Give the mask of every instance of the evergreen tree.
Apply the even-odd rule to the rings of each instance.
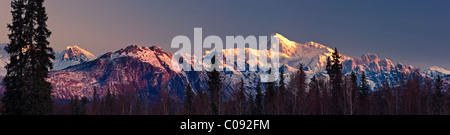
[[[360,98],[363,100],[365,100],[370,93],[369,87],[368,83],[367,78],[364,72],[363,73],[361,77],[361,81],[360,94]]]
[[[355,72],[353,71],[352,70],[351,76],[352,88],[357,89],[357,76]]]
[[[51,83],[46,80],[48,77],[48,72],[53,68],[52,59],[56,59],[53,53],[53,49],[48,45],[50,44],[47,39],[50,37],[51,33],[47,28],[46,22],[48,19],[45,7],[43,5],[45,0],[28,0],[27,13],[29,12],[30,21],[30,25],[29,27],[32,34],[31,38],[33,42],[32,43],[27,52],[30,56],[30,60],[28,64],[30,64],[29,68],[31,72],[28,78],[31,83],[31,87],[29,89],[31,92],[29,100],[30,100],[29,105],[30,109],[29,114],[46,115],[53,113],[54,105],[53,107],[52,87]],[[35,25],[31,24],[35,23]]]
[[[332,66],[331,57],[327,57],[326,70],[329,75],[332,71]]]
[[[134,115],[142,115],[143,113],[143,105],[141,104],[143,104],[140,98],[138,97],[136,102],[134,106],[135,110],[134,108]]]
[[[280,113],[283,114],[288,114],[291,112],[292,108],[292,103],[290,100],[291,97],[287,97],[291,95],[292,94],[288,94],[288,92],[286,88],[285,77],[284,78],[285,74],[284,68],[280,68],[280,72],[278,86],[278,93],[276,99],[277,109],[278,107]]]
[[[263,96],[262,91],[261,84],[259,81],[256,87],[256,95],[255,100],[256,106],[255,104],[256,109],[256,113],[259,115],[262,114],[263,110],[262,112],[263,108],[262,104],[263,102]]]
[[[78,101],[78,96],[76,95],[72,97],[71,98],[70,106],[71,110],[71,114],[74,115],[80,115],[80,111],[81,113],[80,108],[81,110],[79,99]]]
[[[443,81],[440,76],[437,76],[436,80],[435,81],[435,90],[437,95],[439,96],[443,96],[442,90],[443,88]]]
[[[275,86],[275,82],[267,82],[266,85],[265,95],[264,99],[264,103],[266,114],[274,114],[275,105],[274,100],[276,95]],[[272,70],[271,68],[269,71],[269,74],[271,74]]]
[[[45,80],[48,78],[48,73],[52,68],[52,64],[51,59],[54,59],[53,51],[46,39],[50,37],[51,33],[47,28],[46,22],[48,18],[45,9],[43,6],[44,0],[13,0],[11,3],[13,20],[12,24],[9,24],[8,27],[11,33],[8,36],[11,41],[6,50],[10,55],[10,62],[6,65],[7,74],[3,81],[6,87],[5,97],[1,100],[4,104],[3,113],[8,114],[19,115],[23,114],[34,115],[47,115],[53,113],[52,88],[51,84]]]
[[[98,96],[96,87],[93,88],[92,103],[91,107],[92,113],[93,115],[97,115],[99,114],[100,104],[100,100]]]
[[[115,101],[114,96],[111,92],[109,88],[108,88],[106,96],[104,100],[104,104],[103,104],[105,107],[106,112],[104,112],[108,115],[112,115],[114,110],[113,107],[114,107],[114,103]]]
[[[191,115],[193,112],[193,97],[194,99],[193,95],[192,88],[190,83],[188,83],[188,85],[186,87],[185,97],[184,104],[184,110],[186,115]]]
[[[238,100],[238,104],[239,112],[237,113],[241,113],[238,115],[243,115],[243,114],[245,111],[245,103],[246,99],[245,94],[245,86],[243,78],[242,77],[240,83],[239,87]]]
[[[327,62],[326,69],[329,75],[331,84],[332,85],[331,94],[333,101],[334,106],[333,107],[334,111],[338,114],[342,114],[343,112],[344,106],[343,102],[344,92],[343,85],[342,87],[343,81],[342,77],[343,75],[341,70],[342,68],[342,64],[340,61],[341,56],[336,47],[335,50],[332,54],[332,61],[329,56],[328,60],[327,58]]]
[[[318,114],[319,112],[319,96],[320,98],[319,86],[318,81],[315,75],[311,78],[311,80],[309,84],[308,101],[307,106],[309,107],[306,109],[310,112],[306,114],[313,115]]]
[[[280,68],[280,74],[279,78],[280,76],[279,81],[279,88],[278,88],[281,95],[284,95],[285,94],[285,90],[286,86],[285,83],[284,79],[285,81],[284,76],[284,69],[282,68]]]
[[[88,98],[84,96],[81,98],[81,109],[80,114],[82,115],[86,115],[87,114],[87,110]]]
[[[441,115],[443,113],[443,109],[444,95],[442,91],[443,87],[443,81],[439,75],[435,80],[435,92],[432,96],[432,105],[433,109],[432,111],[433,115]]]
[[[26,45],[25,41],[24,32],[24,20],[23,16],[25,11],[25,0],[15,0],[11,2],[11,7],[14,9],[11,11],[12,15],[12,24],[8,24],[9,31],[12,32],[8,35],[10,42],[6,49],[6,50],[10,55],[10,62],[5,67],[7,71],[7,75],[4,77],[3,82],[6,86],[6,90],[4,93],[5,96],[2,99],[3,105],[2,110],[2,114],[11,115],[20,115],[24,113],[24,103],[25,105],[24,96],[25,91],[24,72],[25,70],[23,69],[25,60],[24,56],[22,52],[22,48]]]
[[[255,102],[254,96],[251,94],[249,94],[249,105],[250,107],[249,112],[250,110],[249,114],[252,115],[256,115],[257,113]]]
[[[221,90],[222,88],[222,78],[221,73],[214,68],[214,66],[217,66],[216,60],[217,61],[215,56],[212,57],[211,62],[213,65],[213,71],[208,73],[208,77],[209,79],[207,85],[208,83],[208,89],[210,93],[211,109],[213,115],[219,115],[221,110],[221,102],[223,94]]]
[[[350,90],[351,94],[350,95],[351,97],[349,105],[350,105],[350,110],[352,115],[356,113],[358,104],[359,91],[357,81],[357,76],[355,72],[353,71],[352,70],[351,77],[351,82],[350,86],[351,84]]]
[[[299,66],[299,70],[292,75],[292,78],[290,82],[290,86],[293,90],[293,93],[295,93],[293,99],[293,105],[292,105],[294,109],[293,110],[295,114],[304,114],[305,110],[304,105],[305,107],[306,102],[305,98],[305,94],[307,86],[306,81],[306,74],[304,70],[304,67],[302,63],[300,63]]]
[[[310,84],[309,82],[310,91],[314,91],[318,94],[319,94],[318,87],[319,89],[319,84],[317,79],[315,74],[311,79]]]

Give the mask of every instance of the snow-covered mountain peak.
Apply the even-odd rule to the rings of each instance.
[[[140,58],[145,61],[147,61],[143,59],[150,59],[155,58],[155,51],[149,48],[150,47],[146,47],[135,45],[131,45],[119,50],[114,53],[113,54],[112,59],[116,59],[115,58],[128,56],[129,57]]]
[[[283,35],[277,33],[273,36],[279,38],[280,45],[281,47],[280,51],[284,53],[287,57],[292,56],[295,52],[298,45],[298,43],[291,41],[284,37]]]
[[[282,54],[284,54],[285,57],[292,57],[299,56],[298,52],[302,52],[304,50],[310,51],[307,49],[312,49],[316,50],[313,52],[316,53],[327,54],[327,56],[332,55],[330,54],[334,52],[334,49],[331,48],[316,42],[311,41],[304,44],[298,43],[294,41],[292,41],[288,39],[284,36],[278,33],[272,35],[275,37],[277,37],[279,38],[280,46],[281,49],[280,50]]]
[[[161,69],[165,69],[168,68],[172,71],[171,61],[173,54],[167,52],[163,50],[159,47],[158,46],[146,47],[135,45],[131,45],[123,49],[121,49],[112,54],[111,59],[115,59],[123,57],[131,57],[137,59],[138,59],[143,62],[148,63],[152,65]]]
[[[312,48],[326,49],[330,52],[334,52],[334,49],[333,49],[329,47],[313,41],[309,41],[311,42],[308,42],[305,44]]]
[[[298,43],[294,41],[292,41],[288,39],[282,35],[277,33],[278,34],[274,34],[274,36],[279,38],[281,48],[280,51],[281,61],[280,59],[281,64],[286,64],[292,67],[296,67],[299,63],[303,63],[305,67],[306,66],[307,66],[314,71],[322,71],[325,66],[327,58],[333,54],[335,50],[331,48],[316,42],[311,41],[304,44]],[[351,58],[343,55],[342,54],[341,59],[343,61],[351,59]]]
[[[450,74],[450,71],[443,68],[441,68],[437,66],[433,66],[427,69],[429,70],[433,70],[448,74]]]
[[[96,59],[96,56],[91,53],[80,47],[75,45],[76,46],[69,46],[64,50],[59,53],[56,53],[55,56],[56,57],[54,61],[53,60],[54,66],[54,70],[60,70],[68,67],[71,66]]]
[[[381,60],[379,58],[376,54],[369,53],[365,53],[367,54],[363,54],[361,57],[364,63],[365,62],[369,63],[374,61],[376,62]]]
[[[74,45],[76,46],[69,46],[63,51],[63,55],[61,60],[64,61],[79,61],[83,62],[88,61],[95,59],[95,55],[83,49],[78,46]]]
[[[443,68],[441,68],[437,66],[433,66],[423,71],[424,74],[430,77],[435,78],[439,75],[439,76],[443,77],[448,76],[450,75],[450,71]]]

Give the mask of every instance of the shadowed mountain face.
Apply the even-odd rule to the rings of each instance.
[[[186,85],[190,82],[195,90],[207,91],[207,71],[175,72],[172,67],[171,62],[173,54],[166,52],[159,47],[155,46],[151,47],[145,47],[132,45],[113,53],[109,52],[97,58],[90,53],[76,46],[68,48],[60,53],[56,54],[55,64],[57,68],[63,70],[55,70],[49,73],[49,80],[53,85],[55,98],[62,99],[69,99],[76,94],[79,97],[85,96],[92,99],[93,88],[96,87],[100,96],[104,96],[109,88],[114,93],[138,93],[143,98],[151,98],[158,94],[160,91],[165,89],[182,99],[184,94]],[[304,63],[304,68],[309,78],[317,74],[324,77],[328,77],[325,71],[326,60],[335,50],[315,42],[310,42],[303,44],[291,41],[279,34],[274,34],[274,36],[279,37],[281,48],[279,54],[281,67],[287,72],[285,81],[289,82],[289,73],[297,70],[298,63]],[[354,71],[360,76],[364,71],[368,79],[372,90],[379,89],[386,81],[392,86],[396,86],[401,78],[405,78],[411,74],[415,69],[414,67],[400,64],[394,65],[389,59],[380,59],[377,55],[368,53],[363,55],[359,58],[351,58],[341,54],[341,59],[343,66],[342,72],[347,75]],[[254,72],[233,70],[226,72],[222,72],[223,80],[223,88],[225,96],[229,96],[235,89],[241,78],[243,78],[246,85],[246,95],[255,94],[255,89],[260,79],[260,71]],[[224,49],[223,52],[233,52],[237,54],[242,51],[248,54],[245,60],[235,58],[236,64],[241,61],[244,61],[246,67],[256,66],[262,62],[255,60],[247,60],[252,55],[260,56],[261,52],[250,48],[244,49]],[[425,70],[422,74],[422,78],[434,78],[436,75],[447,76],[447,82],[450,74],[447,70],[435,67]],[[233,67],[225,66],[225,68],[236,69],[236,66]],[[207,52],[205,56],[211,55],[211,52]],[[2,50],[0,50],[0,55],[4,55]],[[192,63],[197,62],[193,60]]]

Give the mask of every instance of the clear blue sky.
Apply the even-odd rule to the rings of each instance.
[[[305,1],[301,0],[208,0],[45,0],[49,16],[48,24],[53,33],[51,40],[51,46],[60,51],[69,45],[78,45],[95,54],[100,55],[109,51],[114,51],[132,44],[147,46],[157,45],[170,52],[177,51],[169,48],[172,38],[178,35],[192,36],[194,27],[202,27],[205,35],[231,36],[236,35],[269,35],[273,33],[280,33],[292,40],[300,42],[314,41],[332,47],[337,47],[342,53],[352,57],[359,57],[364,53],[375,53],[381,57],[390,59],[397,63],[402,63],[424,68],[436,65],[450,70],[450,0],[314,0]],[[0,0],[0,43],[8,42],[6,24],[11,22],[10,7],[10,0]]]

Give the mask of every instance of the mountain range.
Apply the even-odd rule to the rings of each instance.
[[[151,97],[158,94],[161,89],[168,89],[172,94],[182,98],[184,94],[185,87],[188,83],[192,84],[194,89],[203,91],[207,89],[207,75],[206,71],[184,71],[178,72],[172,69],[171,60],[173,55],[156,46],[146,47],[136,45],[132,45],[114,52],[109,52],[98,57],[87,51],[77,46],[70,46],[60,52],[55,53],[54,70],[49,73],[49,80],[53,85],[53,89],[55,98],[62,99],[68,99],[75,95],[92,98],[94,86],[100,95],[105,95],[108,88],[114,93],[138,93],[142,97]],[[303,44],[292,41],[280,34],[272,34],[280,39],[281,48],[279,54],[281,67],[287,71],[286,77],[289,82],[289,73],[297,71],[299,63],[303,63],[305,72],[309,78],[315,75],[320,77],[327,77],[325,67],[327,59],[335,50],[319,43],[309,42]],[[367,53],[358,58],[352,58],[342,54],[341,60],[343,65],[343,74],[349,74],[354,70],[360,78],[363,71],[368,78],[371,90],[377,90],[386,82],[391,86],[397,86],[400,79],[405,78],[417,69],[409,65],[399,64],[395,64],[388,59],[381,59],[375,54]],[[226,95],[230,95],[234,90],[237,83],[243,78],[247,88],[246,95],[255,94],[255,89],[259,80],[259,76],[262,72],[255,72],[234,70],[230,72],[222,72],[223,80],[223,88]],[[438,77],[438,75],[443,77],[445,81],[445,86],[447,89],[450,81],[450,71],[434,66],[421,72],[421,79]],[[6,44],[0,44],[0,75],[3,76],[7,73],[4,67],[8,61],[9,57],[5,50]],[[236,53],[244,51],[248,54],[247,58],[253,55],[259,55],[264,52],[249,48],[244,49],[223,49],[224,52],[230,51]],[[258,61],[249,61],[238,59],[235,61],[245,61],[246,67],[261,65],[262,63]],[[205,52],[205,56],[212,55],[212,52]],[[231,69],[235,67],[225,67]],[[194,63],[198,61],[190,61]]]

